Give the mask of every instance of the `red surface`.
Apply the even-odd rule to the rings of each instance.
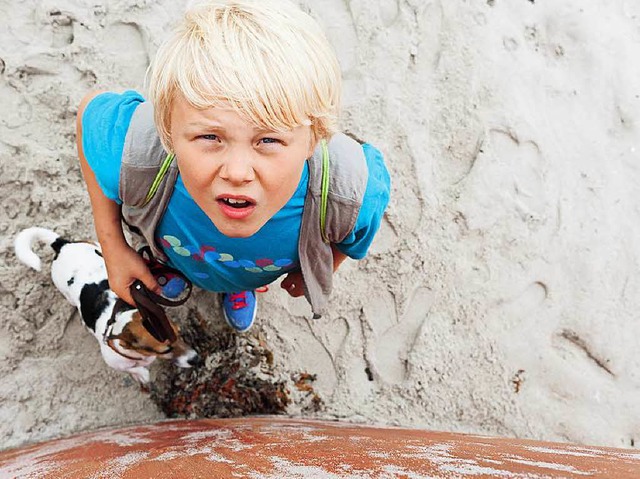
[[[574,477],[640,478],[640,453],[629,450],[518,440],[395,428],[372,427],[325,421],[292,420],[276,417],[233,419],[204,419],[192,421],[168,421],[157,424],[94,432],[0,452],[0,478],[172,478],[209,478],[244,477],[267,478],[450,478],[473,477],[539,478]]]

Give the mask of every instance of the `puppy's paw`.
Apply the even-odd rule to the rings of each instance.
[[[144,367],[136,367],[128,370],[134,380],[136,380],[140,385],[144,387],[149,383],[150,377],[148,369]]]

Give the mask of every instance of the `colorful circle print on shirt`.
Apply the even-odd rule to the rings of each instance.
[[[158,239],[162,246],[168,249],[172,249],[178,255],[191,258],[196,261],[210,263],[208,264],[220,263],[229,268],[241,268],[246,271],[254,273],[275,272],[285,269],[293,265],[293,261],[289,258],[285,258],[273,260],[268,258],[263,258],[254,260],[235,258],[230,254],[216,251],[216,248],[212,246],[204,246],[198,247],[191,245],[183,245],[180,239],[171,235],[165,235]],[[208,273],[196,272],[195,276],[205,279],[209,277]]]

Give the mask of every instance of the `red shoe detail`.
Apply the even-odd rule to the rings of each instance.
[[[245,307],[247,307],[246,298],[246,293],[244,290],[243,292],[231,294],[229,295],[229,299],[232,303],[233,301],[232,309],[234,310],[241,309]]]

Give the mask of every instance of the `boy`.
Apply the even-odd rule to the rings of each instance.
[[[128,288],[136,278],[156,292],[159,286],[142,259],[124,240],[121,218],[131,224],[138,217],[156,216],[147,239],[159,256],[202,288],[223,293],[223,314],[229,325],[241,333],[252,326],[256,310],[255,289],[287,274],[281,285],[292,297],[306,295],[316,313],[322,311],[331,286],[331,275],[346,257],[363,258],[378,228],[389,197],[389,177],[380,153],[367,143],[361,146],[335,131],[340,99],[340,75],[337,59],[317,23],[287,0],[218,0],[205,3],[188,11],[169,39],[160,48],[150,70],[149,103],[138,92],[88,94],[78,111],[78,148],[82,171],[91,201],[97,235],[102,246],[111,288],[127,302],[132,302]],[[152,147],[145,143],[154,141],[168,153],[167,164],[177,168],[175,176],[158,196],[166,195],[166,203],[151,203],[141,216],[125,197],[137,188],[144,196],[148,191],[130,179],[143,172]],[[332,183],[328,193],[313,196],[317,176],[310,160],[321,156]],[[339,222],[350,227],[325,249],[326,231],[337,231]],[[355,165],[357,156],[363,156],[364,174],[358,174]],[[156,121],[146,126],[143,109]],[[321,222],[303,218],[303,212],[310,219],[319,214]]]

